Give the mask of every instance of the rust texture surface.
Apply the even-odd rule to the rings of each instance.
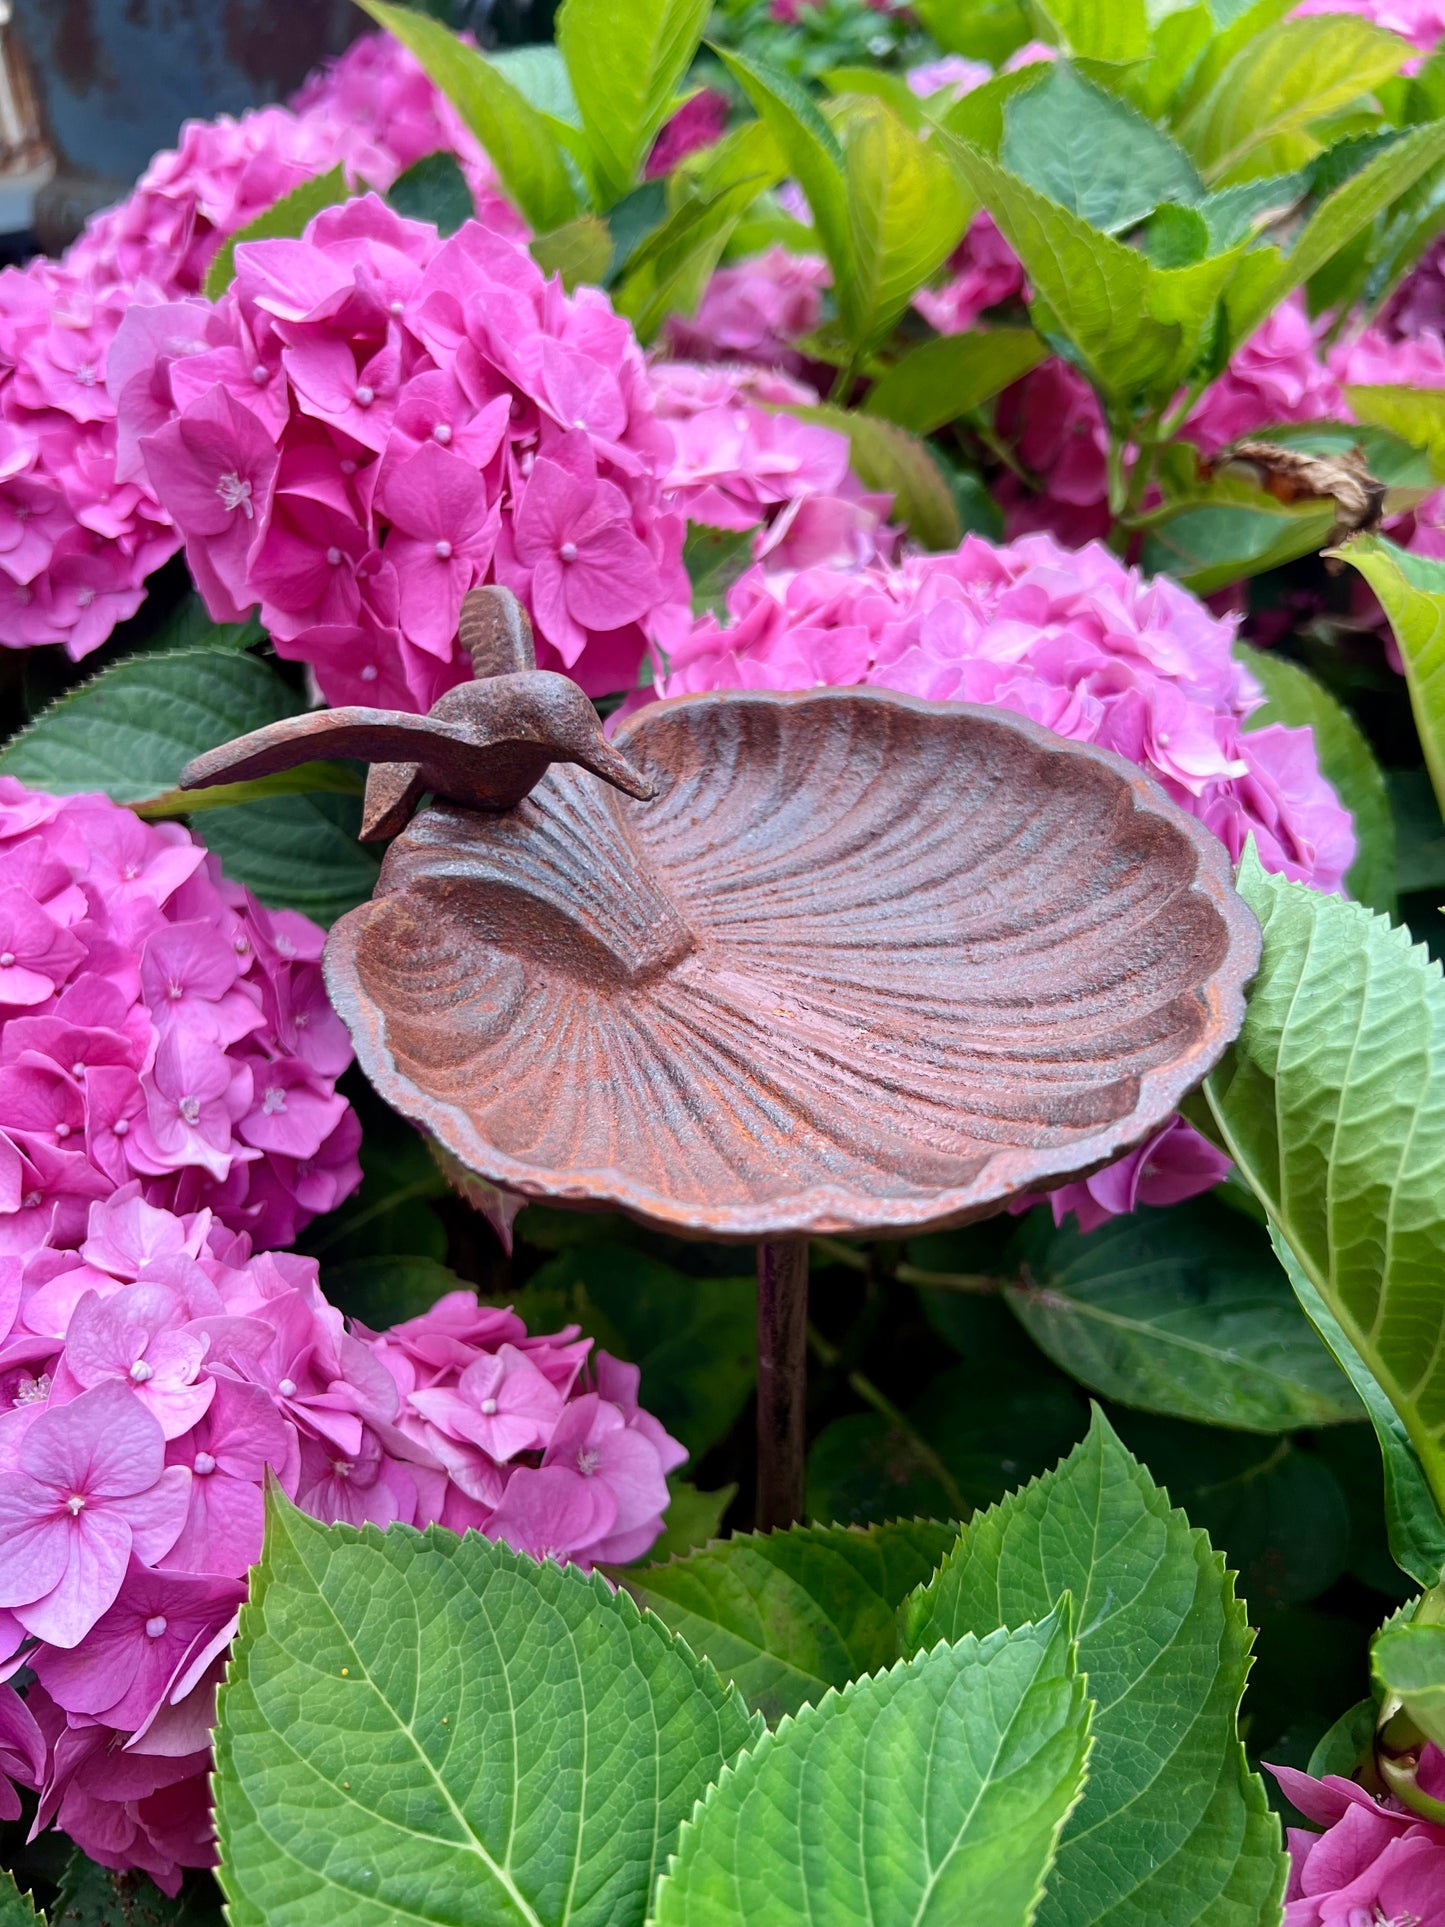
[[[428,807],[390,847],[375,898],[337,923],[326,948],[327,981],[368,1074],[385,1097],[485,1176],[530,1198],[617,1209],[673,1231],[740,1240],[809,1232],[898,1232],[988,1215],[1014,1196],[1097,1168],[1161,1124],[1237,1033],[1260,939],[1232,886],[1225,848],[1130,764],[1004,713],[854,689],[805,693],[723,692],[655,704],[620,728],[614,748],[655,799],[605,788],[584,768],[555,764],[515,808]]]

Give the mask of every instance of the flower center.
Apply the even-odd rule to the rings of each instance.
[[[490,1416],[495,1415],[498,1410],[498,1401],[494,1398],[486,1398],[480,1402],[480,1410],[483,1415]]]
[[[50,1374],[41,1374],[38,1378],[27,1375],[21,1377],[13,1403],[15,1407],[47,1402],[51,1385]]]
[[[266,384],[269,379],[269,372],[262,364],[255,364],[251,371],[251,378],[254,384],[259,387]]]
[[[284,1377],[278,1382],[277,1391],[283,1398],[290,1398],[296,1394],[297,1388],[295,1381],[288,1377]]]
[[[54,1126],[54,1134],[57,1139],[66,1139],[71,1133],[71,1128],[68,1123],[62,1121]]]
[[[86,1499],[84,1495],[79,1493],[73,1493],[65,1500],[65,1507],[72,1517],[77,1517],[85,1507]]]
[[[122,1137],[128,1133],[129,1127],[128,1120],[123,1117],[116,1120],[112,1127],[113,1136]]]
[[[132,1382],[139,1384],[147,1383],[154,1376],[153,1367],[143,1360],[136,1360],[129,1369],[129,1377]]]
[[[196,1454],[193,1463],[193,1471],[196,1475],[204,1477],[214,1472],[216,1465],[215,1457],[208,1452],[202,1451]]]
[[[263,1114],[272,1115],[286,1111],[286,1093],[282,1087],[269,1087],[265,1092],[262,1106]]]
[[[222,475],[218,481],[216,491],[226,511],[233,512],[238,508],[242,510],[247,520],[255,519],[252,501],[252,482],[248,479],[242,479],[237,471],[232,471]]]
[[[453,546],[449,540],[443,539],[436,541],[435,553],[439,560],[449,560],[453,553]]]
[[[7,950],[0,954],[0,967],[8,969],[14,966],[16,961],[15,952]]]
[[[79,365],[74,372],[75,378],[80,385],[87,387],[97,386],[98,374],[95,364],[87,362]]]
[[[357,387],[354,392],[354,398],[357,404],[363,408],[369,407],[375,400],[375,392],[370,386],[363,384]]]
[[[433,438],[439,445],[446,446],[452,441],[453,431],[449,424],[441,422],[434,427],[432,432]]]
[[[153,1640],[161,1638],[167,1630],[167,1619],[162,1615],[156,1615],[146,1620],[144,1629],[147,1637]]]
[[[593,1477],[601,1464],[601,1453],[594,1448],[584,1446],[578,1450],[577,1463],[579,1472],[586,1477]]]
[[[193,1095],[182,1096],[177,1105],[178,1114],[187,1124],[194,1125],[198,1122],[201,1107],[199,1099]]]
[[[332,1461],[332,1467],[333,1475],[340,1479],[348,1479],[354,1468],[354,1462],[337,1459]]]
[[[570,564],[576,561],[578,557],[578,549],[575,543],[568,541],[562,544],[559,549],[559,559],[564,563]]]
[[[333,545],[326,550],[326,559],[329,565],[333,567],[339,566],[343,559],[342,551],[337,547]]]

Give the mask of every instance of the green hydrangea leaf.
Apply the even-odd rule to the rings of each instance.
[[[1100,231],[1014,175],[976,148],[960,142],[955,149],[960,169],[1024,265],[1035,296],[1034,319],[1041,333],[1066,336],[1097,386],[1109,397],[1127,401],[1140,396],[1167,397],[1193,362],[1218,301],[1240,259],[1239,251],[1217,255],[1185,268],[1158,268],[1143,253]]]
[[[683,1831],[678,1853],[658,1888],[654,1927],[853,1927],[864,1920],[877,1927],[1029,1927],[1061,1825],[1078,1795],[1088,1751],[1089,1700],[1074,1661],[1067,1602],[1039,1624],[946,1644],[830,1695],[771,1732],[724,1776]]]
[[[1439,1208],[1445,1174],[1445,986],[1439,965],[1400,928],[1356,905],[1267,874],[1250,845],[1240,865],[1237,886],[1264,929],[1263,954],[1240,1035],[1204,1087],[1219,1139],[1266,1210],[1305,1276],[1396,1410],[1436,1496],[1445,1497],[1445,1301],[1445,1219]]]
[[[1366,578],[1381,603],[1399,648],[1424,757],[1441,807],[1445,813],[1445,563],[1414,555],[1383,538],[1359,535],[1338,552]]]
[[[12,1876],[4,1870],[0,1870],[0,1927],[37,1927],[45,1927],[45,1917],[36,1908],[31,1894],[22,1894]]]
[[[1308,131],[1312,125],[1348,106],[1397,73],[1409,51],[1407,42],[1352,15],[1330,15],[1278,22],[1248,36],[1205,96],[1176,130],[1210,186],[1286,172],[1311,160],[1323,144]]]
[[[1391,1620],[1379,1633],[1372,1646],[1372,1673],[1382,1696],[1399,1698],[1418,1729],[1438,1746],[1445,1746],[1445,1625]]]
[[[1043,1212],[1027,1223],[1011,1253],[1021,1267],[1021,1282],[1009,1289],[1006,1299],[1030,1335],[1054,1362],[1105,1398],[1176,1418],[1267,1433],[1361,1418],[1359,1402],[1343,1374],[1302,1313],[1272,1253],[1267,1233],[1237,1213],[1203,1199],[1166,1210],[1145,1210],[1112,1220],[1085,1236],[1072,1220],[1055,1228]]]
[[[782,1533],[740,1535],[636,1574],[630,1580],[632,1592],[739,1688],[749,1705],[773,1722],[862,1675],[889,1667],[899,1656],[895,1613],[904,1599],[932,1573],[957,1536],[956,1526],[920,1521],[901,1521],[869,1527],[801,1526]]]
[[[556,18],[556,36],[592,153],[593,171],[606,206],[632,190],[657,135],[674,106],[676,95],[696,51],[708,15],[708,0],[565,0]]]
[[[1191,204],[1203,197],[1203,185],[1189,157],[1172,139],[1122,100],[1087,81],[1067,62],[1058,62],[1041,83],[1012,97],[1004,108],[1004,135],[999,157],[1005,168],[1097,229],[1114,235],[1132,228],[1164,203]]]
[[[956,548],[962,537],[959,511],[946,477],[923,440],[879,416],[822,403],[787,407],[786,412],[837,430],[849,438],[851,467],[867,488],[893,495],[892,518],[908,529],[920,547],[933,551]]]
[[[539,111],[498,65],[427,14],[382,0],[357,0],[367,13],[415,56],[439,90],[448,98],[485,149],[505,190],[535,230],[541,233],[568,223],[581,211],[563,146],[548,117]]]
[[[863,404],[864,411],[884,418],[915,435],[925,436],[989,400],[1044,359],[1048,349],[1031,329],[1005,327],[937,337],[905,352],[873,384]]]
[[[885,339],[917,291],[940,270],[957,245],[977,205],[942,152],[941,143],[923,139],[880,99],[857,100],[846,114],[843,135],[852,273],[837,288],[842,329],[857,354]]]
[[[643,1921],[648,1895],[694,1803],[757,1731],[736,1692],[600,1576],[530,1561],[477,1535],[321,1526],[270,1492],[266,1542],[218,1708],[216,1806],[224,1888],[232,1927],[378,1927],[398,1919],[457,1927],[622,1927]]]
[[[970,1522],[936,1578],[902,1608],[905,1651],[1039,1613],[1066,1591],[1074,1598],[1082,1669],[1098,1706],[1088,1784],[1060,1842],[1057,1867],[1038,1915],[1039,1927],[1276,1927],[1286,1868],[1262,1783],[1247,1768],[1237,1732],[1237,1709],[1248,1669],[1251,1633],[1222,1561],[1096,1414],[1088,1436],[1060,1466]]]

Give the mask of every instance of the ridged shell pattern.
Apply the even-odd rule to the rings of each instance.
[[[958,1221],[1104,1161],[1157,1126],[1237,1031],[1258,933],[1230,888],[1223,849],[1130,766],[1002,713],[853,690],[798,697],[749,692],[680,699],[641,711],[616,741],[661,784],[656,801],[632,802],[576,768],[556,766],[519,808],[497,817],[444,808],[424,813],[390,850],[377,899],[338,924],[328,952],[328,981],[382,1092],[484,1175],[529,1195],[616,1205],[673,1228],[733,1237]]]

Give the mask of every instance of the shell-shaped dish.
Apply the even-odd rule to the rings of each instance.
[[[617,733],[617,745],[659,785],[655,801],[631,801],[575,768],[554,766],[528,799],[503,816],[440,808],[424,812],[390,848],[375,899],[339,921],[326,947],[327,982],[380,1093],[483,1176],[530,1198],[620,1210],[674,1232],[748,1240],[794,1233],[890,1233],[963,1222],[1104,1164],[1155,1130],[1215,1063],[1243,1021],[1243,990],[1259,960],[1259,929],[1232,887],[1225,848],[1131,764],[1006,713],[861,689],[792,695],[744,691],[677,698],[643,710]]]

